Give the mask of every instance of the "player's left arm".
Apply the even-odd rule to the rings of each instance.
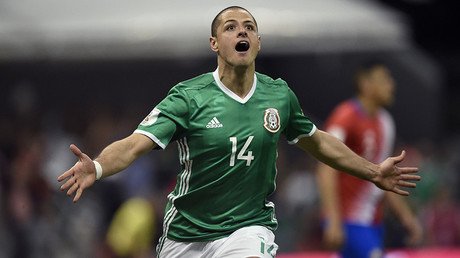
[[[406,245],[413,246],[420,244],[423,239],[423,229],[418,218],[416,216],[411,208],[407,202],[400,196],[390,192],[386,192],[385,198],[390,208],[398,218],[403,226],[407,231]]]
[[[298,141],[297,146],[311,154],[320,161],[338,170],[346,172],[354,176],[371,182],[381,189],[394,192],[398,194],[407,196],[410,193],[400,188],[405,187],[413,188],[417,185],[413,181],[419,181],[421,176],[414,174],[418,172],[418,168],[414,167],[398,167],[397,164],[404,160],[405,154],[405,150],[398,156],[388,158],[380,164],[375,164],[361,157],[355,153],[342,142],[328,133],[321,130],[317,130],[312,136],[302,138]]]

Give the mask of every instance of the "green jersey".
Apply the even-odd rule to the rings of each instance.
[[[164,148],[172,141],[178,141],[181,170],[178,175],[175,189],[169,194],[164,219],[164,236],[176,241],[194,242],[215,240],[229,235],[239,228],[251,225],[262,225],[274,230],[277,226],[273,203],[266,199],[275,189],[277,143],[282,133],[291,144],[296,143],[299,138],[312,135],[316,129],[315,125],[304,115],[296,97],[284,81],[280,79],[274,80],[265,75],[256,72],[251,90],[245,98],[241,98],[226,88],[220,81],[217,70],[177,84],[141,123],[135,132],[143,134],[152,139],[159,147]]]

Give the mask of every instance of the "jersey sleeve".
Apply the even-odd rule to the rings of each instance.
[[[305,116],[301,108],[298,100],[296,96],[293,91],[289,89],[288,92],[290,105],[289,118],[287,126],[284,132],[289,144],[296,144],[300,138],[307,137],[311,136],[316,130],[316,126],[309,118]]]
[[[138,126],[134,133],[139,133],[147,136],[159,146],[163,149],[175,138],[188,128],[189,106],[189,101],[186,94],[183,90],[181,91],[177,86],[172,88],[168,94],[149,114]]]

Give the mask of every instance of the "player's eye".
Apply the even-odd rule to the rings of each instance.
[[[235,26],[233,25],[228,25],[226,28],[227,31],[231,31],[235,29]]]

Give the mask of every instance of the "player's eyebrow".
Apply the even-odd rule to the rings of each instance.
[[[231,19],[224,21],[223,24],[224,25],[228,23],[236,22],[238,21],[234,19]],[[249,19],[245,21],[244,20],[243,24],[247,24],[249,23],[255,26],[255,25],[254,21],[253,21]]]

